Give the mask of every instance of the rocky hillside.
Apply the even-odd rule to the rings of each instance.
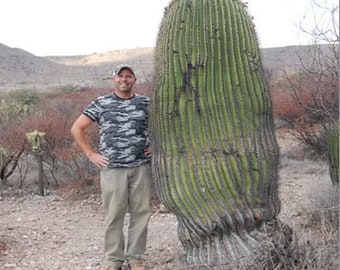
[[[140,84],[152,80],[153,66],[153,48],[142,48],[112,51],[88,55],[68,56],[60,56],[38,57],[26,51],[16,48],[12,48],[0,43],[0,91],[8,91],[16,89],[31,89],[46,90],[54,88],[61,88],[70,87],[74,88],[89,87],[102,87],[111,86],[110,79],[112,71],[116,65],[123,62],[135,65]],[[287,47],[262,49],[263,57],[263,61],[265,68],[270,70],[271,74],[277,77],[281,76],[283,66],[293,71],[299,64],[299,60],[297,56],[303,47],[305,52],[308,46],[299,47],[291,46]]]
[[[149,78],[152,71],[153,55],[153,48],[148,48],[129,50],[121,50],[98,54],[64,57],[57,56],[45,57],[39,57],[21,49],[13,48],[0,44],[0,91],[8,91],[16,89],[36,89],[40,90],[54,88],[95,86],[102,87],[110,84],[109,79],[114,68],[119,63],[124,62],[132,64],[136,66],[136,70],[144,72],[138,72],[140,83]]]

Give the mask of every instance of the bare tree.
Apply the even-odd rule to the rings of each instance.
[[[326,0],[312,0],[314,28],[309,30],[302,21],[299,26],[300,30],[309,35],[313,42],[313,46],[303,46],[298,53],[300,68],[298,74],[292,74],[285,70],[285,78],[288,83],[291,94],[297,106],[302,107],[304,114],[295,119],[294,126],[300,139],[322,155],[326,149],[326,138],[329,130],[337,126],[339,115],[339,61],[338,57],[339,47],[339,5],[332,5]]]
[[[301,21],[299,27],[302,32],[310,36],[314,43],[319,44],[339,44],[339,5],[330,3],[326,0],[311,0],[313,23],[312,28],[308,27],[306,23],[307,18]]]

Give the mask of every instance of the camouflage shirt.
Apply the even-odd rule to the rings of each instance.
[[[109,158],[109,163],[108,167],[112,168],[123,167],[133,167],[141,165],[149,160],[145,155],[144,151],[148,146],[149,141],[147,128],[148,120],[148,111],[149,99],[148,97],[136,94],[130,99],[122,99],[113,94],[110,94],[105,96],[99,97],[95,100],[85,109],[83,113],[99,124],[100,135],[99,150],[101,154]]]

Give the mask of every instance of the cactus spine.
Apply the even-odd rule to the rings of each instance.
[[[152,164],[155,177],[155,186],[160,200],[179,218],[178,234],[185,251],[184,262],[191,264],[202,264],[212,266],[220,266],[224,269],[242,269],[237,267],[241,265],[251,265],[255,260],[263,261],[265,247],[262,243],[267,231],[276,231],[280,204],[278,197],[278,173],[279,151],[274,129],[270,96],[264,79],[259,48],[255,31],[244,5],[238,0],[173,0],[165,12],[159,31],[156,48],[155,89],[151,104],[150,129],[152,147],[154,151]]]

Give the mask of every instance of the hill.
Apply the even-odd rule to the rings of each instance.
[[[9,47],[0,43],[0,91],[8,91],[16,89],[30,89],[45,90],[58,87],[58,88],[71,87],[75,88],[80,87],[106,87],[111,85],[110,78],[112,71],[116,65],[123,62],[128,63],[136,67],[139,83],[147,82],[152,80],[154,57],[153,59],[154,48],[141,48],[111,51],[102,53],[96,53],[89,55],[65,56],[57,56],[39,57],[21,49]],[[283,66],[295,69],[299,64],[299,59],[297,55],[302,51],[306,51],[308,46],[296,47],[298,46],[289,46],[286,47],[262,49],[263,63],[266,69],[270,71],[272,75],[278,77],[282,75],[282,70]]]

